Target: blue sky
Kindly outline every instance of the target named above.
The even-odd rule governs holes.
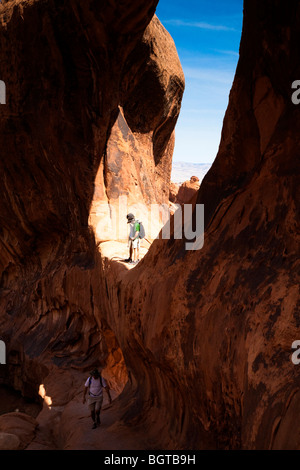
[[[237,64],[242,25],[243,0],[175,0],[160,0],[156,12],[159,19],[171,35],[175,43],[185,76],[186,86],[181,111],[176,128],[176,141],[173,161],[182,161],[200,163],[212,163],[217,153],[219,145],[224,115],[228,104],[229,93],[232,85]]]

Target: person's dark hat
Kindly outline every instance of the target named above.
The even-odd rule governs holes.
[[[99,369],[93,369],[90,373],[91,376],[100,376],[100,374],[98,370]]]
[[[126,216],[128,220],[127,224],[128,222],[129,224],[132,220],[136,219],[135,218],[134,214],[130,213]]]

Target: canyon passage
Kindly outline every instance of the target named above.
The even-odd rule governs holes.
[[[141,210],[154,204],[172,206],[169,199],[175,132],[185,86],[185,79],[174,42],[155,14],[158,1],[125,0],[121,2],[89,0],[2,0],[0,7],[0,72],[6,95],[0,105],[0,338],[6,348],[6,364],[0,364],[0,390],[5,410],[0,416],[0,449],[43,450],[113,450],[290,449],[300,449],[299,404],[300,372],[291,359],[293,341],[299,339],[299,107],[292,102],[292,83],[300,77],[300,1],[245,0],[239,61],[231,90],[216,160],[188,202],[205,207],[204,246],[194,252],[185,249],[185,240],[174,237],[174,215],[171,219],[170,239],[150,238],[141,245],[141,261],[132,267],[121,261],[129,254],[122,230],[126,230],[126,210],[119,232],[113,236],[113,213],[120,211],[120,197],[130,208],[139,201],[142,221],[148,215]],[[110,405],[104,398],[100,428],[92,430],[88,409],[82,402],[83,386],[92,368],[103,367],[103,376],[109,383],[113,400]],[[178,195],[188,195],[197,182],[193,180]],[[8,394],[10,388],[22,395],[22,403]],[[155,229],[158,234],[163,226],[159,217]]]

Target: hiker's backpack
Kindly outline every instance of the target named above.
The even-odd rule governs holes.
[[[102,388],[103,388],[103,384],[101,375],[99,376],[100,378],[100,383]],[[92,378],[90,375],[89,380],[89,388],[91,386],[91,382]]]
[[[142,222],[140,221],[138,221],[138,223],[140,226],[139,234],[139,238],[142,239],[145,237],[145,229]]]

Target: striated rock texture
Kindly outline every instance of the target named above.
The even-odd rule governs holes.
[[[171,203],[175,203],[177,194],[180,187],[180,184],[172,182],[171,181],[169,188],[169,199]]]
[[[186,181],[180,185],[173,183],[170,185],[169,198],[172,203],[180,204],[180,205],[184,204],[188,204],[196,195],[200,187],[199,178],[195,176],[191,176],[190,180]]]
[[[299,158],[300,109],[291,103],[291,83],[300,77],[299,54],[300,9],[298,1],[245,0],[243,32],[239,62],[224,123],[219,152],[197,195],[197,202],[205,204],[205,246],[197,252],[185,251],[185,240],[156,240],[142,261],[132,270],[111,259],[109,247],[101,243],[99,252],[88,221],[99,167],[102,163],[110,200],[114,197],[113,172],[119,141],[109,139],[113,134],[119,136],[125,122],[137,143],[152,138],[153,148],[145,174],[155,167],[158,184],[138,189],[143,196],[156,198],[165,193],[166,178],[158,178],[163,164],[168,165],[178,99],[165,113],[148,102],[150,126],[143,122],[139,78],[148,79],[154,73],[130,55],[144,49],[145,31],[154,13],[156,2],[86,2],[31,1],[12,1],[1,6],[0,67],[8,88],[7,105],[0,108],[2,196],[0,200],[1,234],[1,295],[0,332],[8,347],[8,364],[2,379],[32,396],[43,383],[44,409],[18,439],[28,449],[49,448],[246,449],[300,449],[300,431],[297,417],[300,380],[298,370],[291,360],[291,346],[299,332]],[[106,363],[105,375],[120,395],[104,414],[105,440],[88,435],[79,402],[80,388],[91,365]],[[3,433],[15,434],[15,420],[23,417],[3,416],[0,425]],[[122,186],[127,181],[122,169]],[[160,93],[157,81],[154,96]],[[153,28],[161,28],[155,18]]]
[[[27,414],[21,413],[8,413],[0,416],[0,450],[18,450],[25,449],[28,445],[33,439],[35,435],[35,431],[38,424],[35,419]]]

